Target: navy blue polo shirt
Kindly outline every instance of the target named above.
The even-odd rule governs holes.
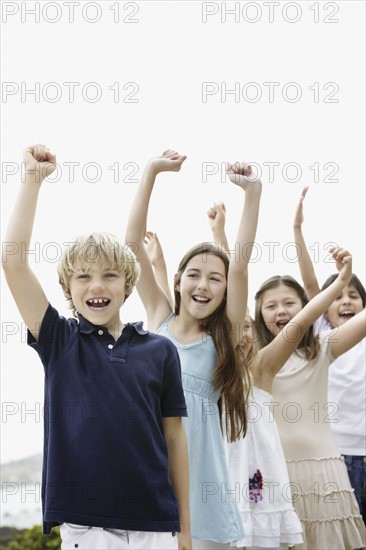
[[[62,318],[50,304],[41,325],[38,343],[28,332],[28,344],[38,352],[45,370],[44,435],[44,451],[42,481],[43,533],[50,533],[52,527],[65,522],[98,527],[157,532],[180,530],[177,503],[168,475],[168,457],[162,422],[163,417],[187,416],[185,401],[181,381],[180,361],[176,348],[167,338],[145,331],[141,322],[126,325],[116,342],[106,328],[94,325],[79,315],[79,320]]]

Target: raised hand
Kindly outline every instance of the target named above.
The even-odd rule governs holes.
[[[150,160],[150,164],[153,168],[156,174],[166,171],[172,171],[177,172],[181,169],[182,163],[188,158],[184,155],[181,155],[177,152],[169,149],[163,152],[161,156]]]
[[[159,240],[157,234],[147,230],[145,237],[145,244],[148,255],[153,266],[158,264],[163,261],[164,261],[164,257],[162,248]]]
[[[349,251],[345,249],[338,247],[333,247],[328,250],[332,255],[336,263],[336,267],[342,279],[342,280],[346,281],[346,285],[352,277],[352,257]]]
[[[224,230],[225,224],[226,214],[226,210],[225,206],[223,202],[214,203],[214,204],[207,212],[208,217],[210,225],[212,232],[218,231],[220,230]]]
[[[227,163],[226,166],[226,172],[229,177],[230,181],[246,190],[250,187],[256,187],[261,188],[261,182],[259,178],[254,174],[251,166],[245,163],[240,163],[238,162],[233,164]]]
[[[303,211],[303,202],[309,188],[307,185],[303,190],[300,197],[298,204],[296,208],[294,220],[294,227],[301,227],[304,220]]]
[[[54,172],[57,167],[56,162],[56,158],[45,145],[37,144],[26,148],[23,153],[23,161],[25,165],[26,174],[34,173],[36,180],[40,182]]]

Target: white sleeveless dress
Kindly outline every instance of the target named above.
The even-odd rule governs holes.
[[[253,386],[248,401],[248,432],[246,438],[237,441],[229,445],[229,463],[231,482],[232,486],[238,482],[241,486],[241,498],[239,507],[243,522],[246,527],[251,525],[251,532],[246,532],[246,537],[237,543],[237,547],[280,548],[286,548],[303,542],[301,524],[292,504],[291,489],[284,455],[278,431],[270,407],[272,396],[265,391]],[[247,459],[247,467],[244,466]]]

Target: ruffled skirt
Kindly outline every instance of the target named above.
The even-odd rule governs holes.
[[[275,548],[295,546],[303,541],[302,530],[301,524],[295,512],[290,509],[284,509],[282,510],[270,510],[259,512],[250,511],[246,513],[241,511],[245,534],[245,538],[241,540],[231,544],[231,546],[241,548],[259,547],[262,548]]]
[[[294,507],[302,524],[304,544],[296,546],[296,550],[352,550],[361,548],[366,545],[366,529],[359,511],[358,505],[349,481],[347,470],[342,457],[333,458],[308,459],[293,461],[287,461],[288,470]]]

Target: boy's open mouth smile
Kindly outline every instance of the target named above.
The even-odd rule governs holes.
[[[90,308],[94,310],[100,310],[108,306],[110,302],[110,300],[105,298],[94,298],[86,301],[86,302],[89,307]]]

